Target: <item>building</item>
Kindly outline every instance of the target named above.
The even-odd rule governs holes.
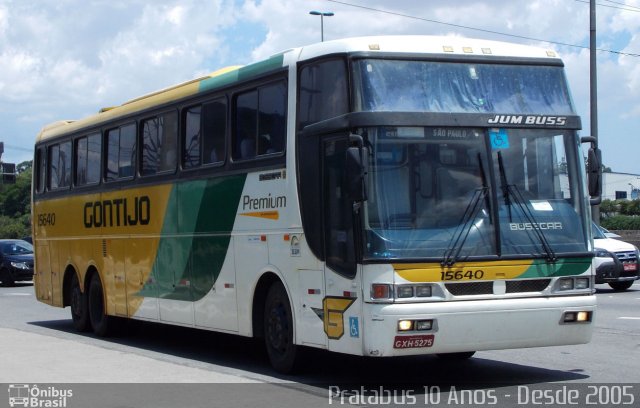
[[[602,200],[607,199],[613,200],[620,199],[626,199],[631,200],[640,198],[640,174],[605,172],[603,176]]]

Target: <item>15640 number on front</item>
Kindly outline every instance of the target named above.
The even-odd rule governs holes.
[[[482,280],[485,274],[483,270],[469,270],[465,271],[461,270],[455,271],[441,271],[441,280],[445,281],[456,280]]]

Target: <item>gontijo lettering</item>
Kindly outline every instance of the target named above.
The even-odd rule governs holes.
[[[118,198],[111,200],[98,201],[85,203],[83,212],[85,228],[114,227],[125,226],[148,225],[150,221],[151,207],[151,199],[147,196],[135,197],[131,200],[126,198]]]

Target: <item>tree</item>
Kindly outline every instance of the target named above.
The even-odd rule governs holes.
[[[32,168],[32,161],[20,163],[16,168],[18,174],[15,184],[1,186],[0,191],[0,238],[20,238],[31,235],[31,190]]]

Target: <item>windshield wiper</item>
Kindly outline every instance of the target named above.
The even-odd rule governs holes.
[[[505,205],[507,206],[509,217],[509,222],[512,222],[511,197],[513,197],[514,201],[525,217],[535,233],[543,249],[547,256],[547,260],[551,262],[556,262],[557,258],[543,231],[540,227],[533,214],[527,205],[525,200],[517,186],[517,185],[508,183],[501,152],[497,152],[498,160],[498,164],[500,175],[501,184]]]
[[[476,188],[472,197],[466,208],[460,221],[444,254],[441,266],[451,266],[456,263],[472,227],[473,223],[482,207],[481,202],[485,199],[485,205],[490,214],[488,191],[489,191],[480,153],[478,153],[478,159],[481,175],[482,187]]]

